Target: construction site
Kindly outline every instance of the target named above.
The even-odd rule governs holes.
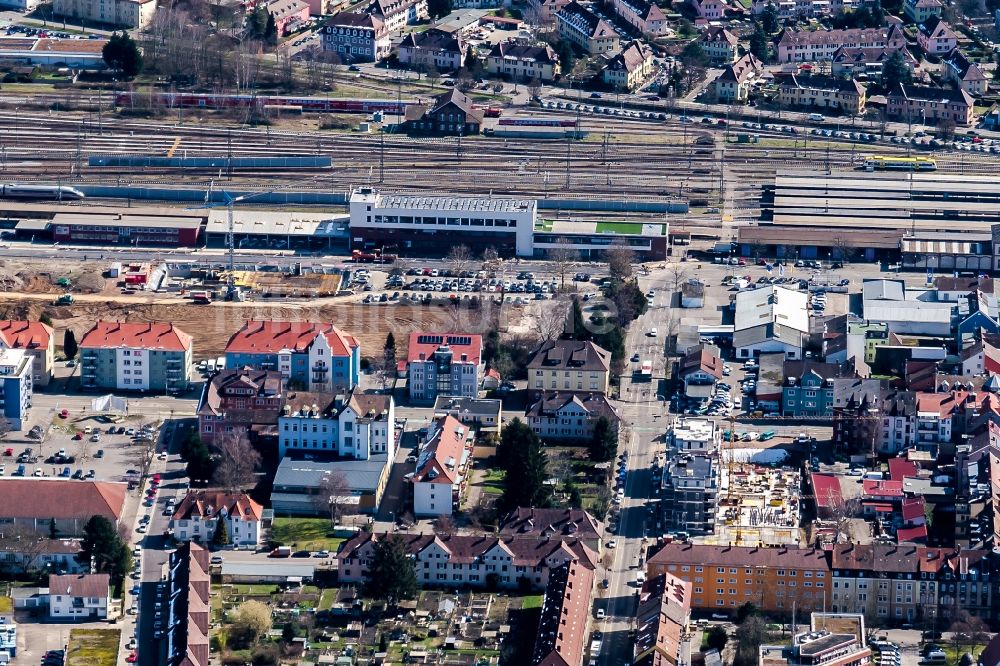
[[[774,468],[732,461],[721,465],[720,486],[716,522],[716,540],[720,543],[736,546],[761,547],[791,545],[801,544],[800,518],[801,494],[800,490],[801,476],[798,471],[788,468]]]

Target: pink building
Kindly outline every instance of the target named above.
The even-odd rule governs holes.
[[[304,28],[309,24],[310,12],[310,6],[308,0],[275,0],[267,4],[267,12],[273,16],[279,37],[292,33]]]

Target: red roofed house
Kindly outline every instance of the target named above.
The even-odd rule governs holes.
[[[542,606],[542,610],[531,661],[532,666],[575,666],[582,663],[587,640],[595,570],[577,561],[571,560],[550,570]]]
[[[50,532],[50,522],[54,521],[57,534],[62,538],[82,535],[84,526],[94,515],[99,515],[117,525],[122,516],[127,489],[127,484],[116,483],[45,478],[14,478],[0,477],[0,512],[8,525],[29,529],[48,536]]]
[[[817,509],[817,514],[821,517],[831,517],[844,503],[839,476],[834,474],[812,473],[811,477]]]
[[[484,370],[482,354],[483,346],[482,336],[462,333],[443,334],[414,331],[410,334],[407,355],[407,373],[409,394],[412,401],[433,402],[438,395],[475,398],[478,394]]]
[[[49,383],[54,361],[54,338],[53,329],[44,323],[12,320],[0,320],[0,349],[7,348],[25,350],[33,359],[32,382],[34,387],[45,386]]]
[[[901,514],[903,525],[897,529],[897,542],[925,542],[928,535],[926,520],[924,499],[920,497],[905,497],[902,502]]]
[[[226,348],[226,368],[250,367],[267,370],[277,370],[292,387],[312,392],[333,392],[352,389],[360,379],[360,344],[356,338],[343,332],[331,323],[268,321],[255,321],[251,320],[229,339]]]
[[[962,376],[967,377],[988,373],[993,374],[1000,374],[1000,349],[985,341],[979,341],[967,347],[960,352]]]
[[[643,85],[654,73],[654,63],[653,52],[650,47],[638,40],[634,40],[623,47],[621,51],[611,58],[604,67],[601,74],[604,83],[615,91],[634,91]]]
[[[457,506],[465,478],[466,467],[471,454],[470,429],[452,416],[446,416],[435,421],[426,441],[419,454],[412,480],[414,492],[414,513],[417,517],[451,515]]]
[[[110,389],[178,393],[189,389],[189,370],[192,364],[192,337],[169,322],[133,322],[97,321],[79,342],[81,387],[87,389]]]
[[[224,370],[215,374],[205,385],[196,412],[198,417],[200,438],[207,444],[213,444],[224,435],[239,438],[277,437],[278,418],[281,414],[283,400],[282,379],[276,370],[257,370],[245,368]]]
[[[194,541],[204,544],[211,543],[216,533],[219,517],[225,518],[230,543],[234,546],[258,546],[260,542],[263,507],[243,492],[202,491],[188,494],[173,513],[169,525],[175,539],[179,541]]]
[[[688,633],[690,618],[692,584],[666,572],[648,580],[641,588],[637,617],[637,626],[632,663],[638,666],[673,666],[681,663],[685,660],[680,651],[684,635]]]
[[[707,398],[713,394],[715,385],[723,376],[724,363],[720,357],[705,345],[700,345],[685,356],[680,365],[679,375],[684,382],[686,396],[697,398]]]
[[[985,392],[976,393],[962,390],[943,393],[916,393],[917,423],[917,445],[924,443],[952,443],[953,432],[961,430],[960,420],[979,412],[987,406],[986,402],[990,401],[996,404],[996,398]]]

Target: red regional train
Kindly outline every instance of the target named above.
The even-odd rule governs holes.
[[[160,92],[156,93],[143,93],[121,92],[116,95],[116,105],[124,107],[134,104],[147,104],[151,101],[169,108],[198,108],[213,109],[246,108],[253,104],[263,107],[298,107],[307,112],[326,112],[371,113],[379,111],[396,114],[404,114],[406,106],[417,103],[412,100],[390,100],[276,96],[262,95],[258,96],[248,95],[181,93]]]

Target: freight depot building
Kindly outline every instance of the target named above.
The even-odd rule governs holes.
[[[858,257],[867,260],[901,260],[906,268],[944,270],[990,270],[996,262],[992,246],[994,226],[1000,231],[1000,182],[990,177],[933,173],[883,173],[831,172],[778,174],[773,185],[765,187],[761,201],[762,215],[758,224],[739,228],[738,240],[742,254],[785,257],[822,258]]]
[[[204,213],[168,208],[133,208],[127,209],[104,207],[57,206],[41,204],[4,203],[0,212],[8,220],[15,215],[19,217],[12,227],[16,238],[30,241],[43,240],[75,244],[174,247],[194,247],[198,245],[205,218]]]
[[[378,249],[397,254],[439,254],[459,240],[477,254],[487,248],[494,248],[503,255],[544,258],[549,250],[556,247],[574,249],[585,259],[597,256],[614,244],[626,243],[644,260],[664,259],[667,255],[668,227],[667,223],[608,222],[539,219],[536,200],[462,198],[383,195],[371,188],[357,188],[350,197],[350,232],[352,249]]]

